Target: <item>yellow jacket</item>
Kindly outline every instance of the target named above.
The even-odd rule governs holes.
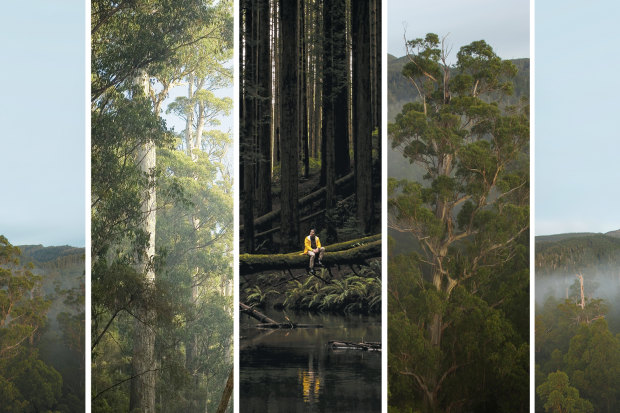
[[[308,236],[305,238],[304,245],[304,250],[303,254],[305,254],[310,250],[312,250],[310,236]],[[316,246],[316,248],[321,248],[321,246],[320,241],[318,236],[315,236]]]

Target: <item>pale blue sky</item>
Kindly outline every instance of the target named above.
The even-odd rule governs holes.
[[[3,3],[0,19],[0,78],[3,84],[0,96],[0,232],[14,245],[29,244],[85,246],[85,240],[85,154],[84,47],[85,37],[84,24],[85,2],[81,0],[23,0]]]
[[[618,50],[620,7],[615,1],[537,1],[536,6],[536,122],[535,126],[536,152],[536,235],[572,232],[604,232],[620,229],[620,138],[618,130],[619,109],[616,101],[620,88],[620,56]]]
[[[455,60],[459,48],[474,41],[483,39],[489,43],[500,57],[507,59],[529,57],[529,0],[446,0],[438,2],[415,0],[387,0],[388,24],[388,53],[401,58],[405,53],[403,34],[405,24],[408,39],[421,37],[430,32],[437,34],[441,37],[449,33],[447,40],[453,47],[452,54]]]

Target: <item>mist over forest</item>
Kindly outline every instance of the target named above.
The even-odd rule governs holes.
[[[0,328],[0,411],[21,412],[53,411],[67,413],[84,411],[85,368],[84,335],[84,249],[67,246],[47,247],[36,245],[12,246],[5,237],[0,236]]]
[[[535,353],[536,357],[536,412],[553,411],[561,405],[569,406],[572,412],[615,412],[620,406],[620,305],[620,239],[616,230],[605,234],[593,233],[562,234],[536,237],[535,275],[536,325]]]

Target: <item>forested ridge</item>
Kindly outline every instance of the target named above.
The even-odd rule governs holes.
[[[407,41],[407,56],[401,59],[390,57],[389,98],[389,138],[392,149],[389,153],[388,224],[390,228],[388,306],[390,412],[416,411],[487,412],[503,411],[527,412],[529,403],[529,93],[527,75],[529,60],[503,61],[483,39],[461,47],[453,58],[448,38],[429,33],[424,37]]]
[[[620,270],[620,241],[617,230],[605,234],[597,233],[560,234],[536,237],[536,322],[535,329],[536,379],[536,411],[611,412],[617,411],[620,406],[620,305]]]
[[[231,110],[233,35],[232,1],[174,0],[146,0],[111,2],[95,0],[91,3],[91,114],[92,330],[92,412],[138,411],[143,412],[177,412],[232,411],[232,261],[233,202],[230,158],[231,132],[220,125]]]
[[[0,401],[0,412],[28,412],[49,411],[71,413],[84,411],[85,361],[84,336],[85,332],[84,307],[84,249],[66,246],[60,247],[26,246],[14,247],[5,238],[0,236]]]
[[[620,238],[612,232],[605,234],[588,233],[570,234],[561,234],[550,236],[536,236],[536,251],[535,260],[537,277],[542,277],[550,274],[562,272],[568,273],[606,268],[612,270],[620,267]]]

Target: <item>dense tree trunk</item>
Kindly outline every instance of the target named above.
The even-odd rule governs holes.
[[[155,317],[155,312],[148,304],[148,298],[154,286],[155,276],[153,262],[155,254],[156,208],[156,193],[154,179],[156,160],[155,145],[153,141],[148,141],[139,148],[136,161],[140,169],[148,178],[148,185],[144,192],[144,198],[142,206],[143,219],[143,230],[148,236],[148,244],[143,254],[139,259],[137,271],[144,274],[144,299],[136,310],[134,326],[132,365],[132,376],[130,392],[130,410],[137,409],[142,412],[155,413],[155,391],[156,365],[154,353],[155,347],[155,333],[152,323]],[[149,91],[149,79],[146,73],[142,72],[138,81],[147,96]]]
[[[338,178],[350,172],[349,140],[348,103],[348,80],[349,68],[347,60],[346,30],[347,26],[346,21],[346,0],[333,0],[332,12],[333,26],[332,36],[333,42],[332,54],[333,58],[333,81],[332,85],[333,101],[333,122],[334,156],[338,160],[335,164],[335,173]]]
[[[288,250],[297,248],[300,242],[299,229],[298,202],[298,179],[299,175],[298,160],[298,120],[298,92],[297,88],[298,82],[298,47],[296,43],[299,21],[297,1],[280,0],[282,49],[281,62],[281,96],[282,100],[281,123],[281,212],[281,239],[282,245],[281,249]],[[246,233],[246,239],[250,235]]]
[[[355,168],[356,176],[357,216],[360,226],[360,230],[367,234],[371,229],[373,212],[372,195],[372,137],[370,87],[370,44],[369,15],[370,1],[352,1],[352,27],[355,32],[353,36],[353,85],[354,89],[353,102],[353,123],[355,144]]]
[[[253,234],[245,237],[245,250],[250,253],[254,251],[254,225],[253,208],[254,192],[255,150],[254,140],[255,122],[255,101],[253,93],[255,63],[254,58],[255,56],[253,44],[255,39],[253,38],[255,31],[254,16],[250,0],[244,1],[244,16],[245,16],[243,28],[244,42],[244,53],[240,53],[241,59],[245,56],[245,60],[241,62],[243,69],[243,106],[241,140],[240,144],[241,148],[241,160],[243,167],[242,213],[244,226],[246,234]]]
[[[308,179],[310,174],[309,159],[308,123],[308,112],[307,97],[308,93],[307,80],[307,52],[306,48],[307,44],[306,37],[306,0],[300,0],[300,16],[301,20],[300,29],[300,68],[301,72],[300,81],[301,86],[300,91],[300,117],[301,123],[300,132],[302,145],[304,165],[304,178]]]
[[[332,207],[334,193],[335,169],[334,124],[334,100],[333,87],[334,81],[333,48],[334,44],[333,39],[334,35],[333,24],[332,20],[334,11],[333,0],[325,0],[323,4],[324,9],[323,16],[323,91],[322,114],[323,123],[322,126],[322,135],[321,156],[322,160],[321,179],[321,184],[327,186],[327,209]]]
[[[271,154],[272,150],[271,143],[271,87],[272,68],[270,56],[270,4],[269,0],[258,0],[259,25],[258,64],[258,101],[259,105],[258,140],[259,151],[258,170],[257,211],[260,216],[270,211],[272,207],[271,190]]]

